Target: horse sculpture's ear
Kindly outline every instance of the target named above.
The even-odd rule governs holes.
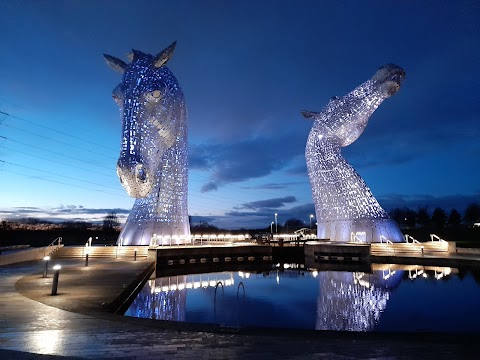
[[[136,60],[147,56],[146,54],[138,50],[132,49],[132,51],[127,54],[127,57],[130,62],[132,62]]]
[[[176,41],[173,43],[158,54],[155,57],[153,61],[154,67],[159,68],[165,65],[170,59],[173,54],[176,45]]]
[[[319,113],[320,112],[313,112],[307,111],[303,110],[305,111],[301,111],[301,114],[305,117],[303,118],[310,119],[316,119]]]
[[[115,57],[105,54],[103,54],[106,62],[112,69],[118,72],[123,73],[125,70],[127,66],[127,64],[121,60]]]

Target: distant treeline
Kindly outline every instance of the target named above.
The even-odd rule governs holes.
[[[0,247],[13,245],[26,244],[33,246],[44,246],[61,236],[65,245],[84,245],[91,236],[94,244],[115,245],[121,229],[116,214],[112,212],[105,216],[101,225],[82,221],[69,221],[58,223],[32,218],[25,218],[13,220],[4,220],[0,222]],[[467,206],[463,214],[455,209],[446,210],[441,208],[436,208],[430,213],[427,208],[421,208],[414,210],[407,208],[394,208],[389,213],[390,217],[396,221],[402,231],[417,238],[421,241],[426,241],[430,233],[434,233],[450,241],[464,242],[470,244],[474,242],[480,243],[480,227],[474,226],[480,223],[480,205],[474,203]],[[248,229],[244,228],[235,230],[222,229],[206,222],[191,223],[191,234],[219,233],[242,234],[247,233],[254,237],[259,234],[272,233],[291,233],[302,228],[311,228],[312,233],[316,232],[315,220],[311,224],[296,218],[290,218],[282,224],[269,224],[264,228]]]
[[[90,237],[93,239],[92,244],[97,245],[101,244],[108,245],[112,245],[116,244],[120,229],[116,213],[112,212],[104,217],[102,224],[94,224],[82,221],[68,221],[57,223],[40,219],[32,218],[24,218],[12,220],[4,220],[0,222],[0,246],[22,245],[27,244],[34,247],[45,246],[49,244],[58,237],[62,237],[62,242],[66,245],[84,245]]]
[[[473,203],[468,205],[463,214],[455,209],[446,210],[438,207],[434,209],[432,213],[429,212],[427,208],[420,208],[416,211],[408,208],[394,208],[389,213],[390,217],[398,223],[401,229],[426,228],[434,228],[441,229],[447,227],[455,227],[464,226],[471,227],[475,224],[480,222],[480,205]]]

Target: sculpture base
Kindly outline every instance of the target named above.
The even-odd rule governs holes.
[[[384,242],[388,240],[392,242],[405,242],[404,237],[399,228],[396,222],[390,219],[356,219],[354,220],[341,220],[318,222],[317,229],[317,237],[320,239],[329,239],[334,242],[377,243]]]
[[[190,231],[188,223],[175,226],[161,222],[157,222],[153,221],[141,223],[135,222],[131,222],[127,221],[117,240],[117,244],[128,245],[148,246],[154,243],[153,245],[181,245],[191,243]]]

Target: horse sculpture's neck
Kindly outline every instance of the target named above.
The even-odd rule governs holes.
[[[381,235],[393,241],[400,241],[402,237],[397,227],[393,225],[387,214],[379,204],[364,181],[353,168],[341,155],[341,147],[349,145],[357,139],[365,129],[370,116],[384,100],[397,91],[404,74],[401,69],[392,65],[390,69],[381,68],[374,77],[358,87],[344,97],[332,99],[321,113],[303,112],[304,117],[313,119],[314,123],[308,138],[305,153],[317,218],[319,238],[328,238],[335,241],[348,241],[358,233],[362,233],[363,241],[370,242],[380,241]],[[387,230],[378,230],[386,226]]]
[[[161,244],[161,236],[169,236],[190,235],[188,216],[187,202],[188,188],[187,155],[186,136],[186,125],[184,137],[179,137],[174,146],[165,152],[156,174],[158,180],[153,190],[147,197],[136,200],[120,236],[124,245],[134,244],[148,245],[153,235],[157,236],[157,243]]]
[[[373,217],[378,218],[387,218],[387,215],[373,196],[370,190],[363,180],[348,162],[341,155],[341,147],[349,145],[359,137],[366,127],[369,117],[378,107],[385,98],[374,91],[371,81],[367,81],[342,98],[333,98],[327,105],[322,112],[315,114],[315,119],[307,141],[306,150],[307,167],[314,196],[317,206],[317,219],[328,221],[343,219],[347,220]]]

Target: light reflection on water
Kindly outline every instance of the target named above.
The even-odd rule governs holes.
[[[278,264],[269,271],[261,273],[227,272],[173,276],[149,280],[125,314],[129,316],[163,320],[220,324],[228,326],[263,326],[268,327],[347,331],[403,331],[480,332],[480,313],[475,299],[480,298],[480,287],[470,273],[459,274],[457,269],[438,267],[388,265],[372,265],[371,272],[323,271],[310,271],[295,264]]]

